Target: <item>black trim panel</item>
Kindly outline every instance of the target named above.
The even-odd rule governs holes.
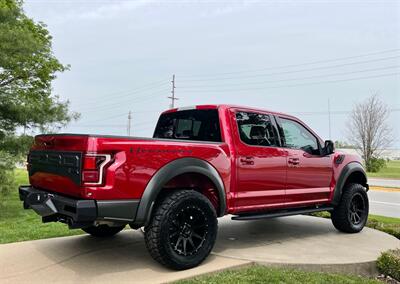
[[[333,207],[329,206],[322,206],[320,207],[313,207],[297,208],[278,210],[262,213],[257,213],[253,214],[253,213],[242,214],[235,216],[234,216],[230,219],[234,220],[253,220],[271,218],[279,217],[296,215],[303,214],[307,214],[315,212],[328,211],[330,211],[334,209]]]
[[[93,200],[80,200],[66,197],[46,191],[36,189],[30,186],[21,186],[19,189],[19,197],[24,203],[24,209],[32,209],[39,215],[43,217],[48,217],[52,215],[57,215],[64,216],[71,219],[74,222],[92,222],[96,219],[97,213],[96,202]]]
[[[98,219],[127,221],[130,222],[134,221],[140,201],[138,200],[97,200]]]
[[[74,228],[86,227],[93,224],[93,222],[102,220],[107,221],[112,221],[124,223],[132,222],[135,218],[136,213],[140,200],[135,199],[123,200],[102,200],[98,201],[94,200],[77,199],[63,196],[46,191],[37,189],[30,186],[19,186],[19,196],[24,205],[24,209],[33,209],[38,215],[42,216],[44,222],[59,221],[67,223]]]

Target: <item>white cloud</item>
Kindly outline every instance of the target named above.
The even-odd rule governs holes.
[[[233,1],[227,2],[223,1],[219,2],[217,1],[213,3],[215,5],[211,5],[209,9],[208,9],[200,15],[203,17],[216,17],[240,11],[248,7],[262,3],[263,3],[263,1],[257,0],[244,0],[240,1]]]
[[[157,0],[109,0],[99,1],[95,0],[91,1],[69,1],[57,0],[53,2],[49,2],[48,0],[36,0],[34,1],[27,1],[24,3],[24,7],[28,12],[28,14],[33,13],[34,15],[39,14],[45,17],[47,23],[66,24],[64,23],[77,20],[80,21],[88,21],[114,18],[119,17],[124,13],[133,11],[157,2]],[[61,9],[64,13],[59,13]]]
[[[103,4],[99,6],[94,9],[85,11],[74,16],[82,19],[98,19],[111,18],[116,17],[122,12],[132,11],[137,9],[148,5],[154,2],[154,0],[137,0],[133,1],[112,1],[112,4],[106,3],[108,4]]]

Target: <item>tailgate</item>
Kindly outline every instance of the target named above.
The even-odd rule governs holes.
[[[83,196],[81,184],[82,166],[82,155],[87,150],[88,144],[88,135],[65,135],[59,134],[57,135],[40,135],[35,137],[35,142],[28,156],[28,168],[30,184],[34,187],[67,195],[77,197]]]

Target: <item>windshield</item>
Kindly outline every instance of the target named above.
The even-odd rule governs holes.
[[[211,110],[188,110],[162,114],[160,117],[154,134],[154,138],[175,139],[191,140],[204,141],[221,142],[221,139],[219,123],[218,110],[213,109]]]

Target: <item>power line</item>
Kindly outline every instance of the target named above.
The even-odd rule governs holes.
[[[288,85],[275,86],[265,87],[258,87],[242,89],[236,89],[214,90],[216,89],[210,90],[191,90],[185,91],[189,93],[191,92],[195,93],[202,92],[202,93],[207,92],[233,92],[240,91],[257,90],[274,89],[290,87],[297,87],[313,85],[326,84],[344,82],[352,81],[369,79],[386,77],[399,75],[400,73],[386,73],[388,74],[383,74],[371,76],[358,77],[354,78],[344,79],[335,80],[323,81],[307,83],[303,83]]]
[[[102,124],[93,124],[89,125],[75,125],[71,127],[75,128],[77,127],[81,128],[98,127],[105,127],[116,128],[120,128],[122,129],[127,126],[125,125],[116,125],[112,124],[108,125]]]
[[[127,104],[147,101],[153,99],[154,97],[164,95],[164,93],[168,92],[169,91],[164,89],[153,93],[142,96],[132,98],[125,101],[121,101],[110,104],[102,105],[99,107],[94,107],[90,109],[82,110],[77,110],[86,113],[101,111],[115,109],[120,109],[122,104]]]
[[[164,86],[165,85],[169,83],[167,82],[163,82],[160,84],[158,84],[150,86],[143,88],[143,87],[129,91],[124,91],[102,95],[102,97],[106,97],[104,98],[102,98],[102,102],[105,103],[107,103],[107,101],[111,100],[115,101],[115,99],[124,98],[136,94],[140,94],[147,91]],[[80,104],[80,106],[92,106],[93,104],[94,103],[90,103],[86,104]]]
[[[333,73],[319,75],[302,77],[273,80],[263,81],[244,83],[222,84],[206,85],[198,85],[185,87],[185,86],[179,88],[182,89],[194,88],[211,87],[232,86],[237,86],[254,85],[270,83],[283,82],[291,81],[304,80],[319,78],[345,75],[352,74],[369,72],[385,70],[392,69],[400,68],[400,65],[392,65],[394,66],[390,66],[379,68],[366,69],[347,72]]]
[[[126,116],[126,113],[122,113],[124,114],[120,114],[107,117],[103,118],[102,116],[102,118],[95,121],[89,121],[89,123],[102,121],[106,120],[110,120],[115,118],[124,117]],[[88,123],[87,121],[86,123]]]
[[[128,112],[124,112],[124,113],[116,115],[106,117],[102,117],[99,119],[94,120],[84,121],[84,123],[95,123],[104,121],[108,121],[116,118],[125,117],[128,115]],[[160,113],[165,110],[146,110],[142,111],[135,111],[135,114],[150,113]],[[80,123],[83,121],[81,120],[79,121],[72,122],[72,124]]]
[[[105,125],[107,124],[95,124],[83,125],[82,124],[78,125],[70,126],[73,128],[92,128],[90,127],[97,128],[105,127],[112,128],[118,128],[122,130],[126,125],[111,124]],[[145,126],[148,125],[152,125],[154,129],[155,125],[156,127],[157,120],[143,122],[135,124],[135,126],[136,131],[148,130],[153,129],[149,126]],[[285,112],[289,114],[302,115],[312,116],[315,115],[327,115],[327,111],[318,111],[314,112]],[[349,110],[340,110],[338,111],[331,111],[330,114],[333,115],[349,114],[353,111]],[[393,108],[388,110],[391,112],[399,112],[400,108]],[[141,127],[136,127],[137,126],[143,126]]]
[[[349,66],[368,63],[388,60],[393,59],[400,58],[400,55],[396,55],[398,56],[394,56],[374,59],[354,62],[338,64],[334,65],[322,66],[318,67],[310,68],[295,70],[279,72],[268,73],[255,75],[239,76],[228,77],[218,78],[202,79],[198,79],[182,80],[182,82],[208,81],[233,80],[231,79],[238,80],[236,79],[253,78],[271,76],[275,75],[290,74],[295,73],[312,71],[319,70],[330,69],[340,67]]]
[[[327,115],[327,112],[325,111],[318,111],[316,112],[288,112],[290,113],[298,115]],[[344,110],[340,111],[331,111],[330,114],[336,115],[349,114],[353,112],[350,110]],[[400,108],[393,108],[388,110],[390,111],[388,112],[396,112],[400,111]]]
[[[227,75],[236,74],[249,73],[269,70],[282,69],[309,65],[313,65],[323,63],[339,61],[358,58],[367,57],[367,56],[383,54],[389,53],[396,52],[400,51],[400,49],[388,49],[390,50],[385,50],[381,51],[366,53],[359,55],[350,56],[344,57],[340,57],[331,59],[319,60],[296,64],[285,65],[270,67],[265,68],[253,69],[238,71],[226,72],[210,74],[209,73],[205,74],[191,75],[181,75],[182,78],[197,77],[213,77],[221,75]]]
[[[77,125],[69,126],[72,128],[79,127],[83,128],[94,127],[104,127],[117,128],[121,128],[121,130],[128,127],[126,126],[128,125],[120,124],[81,124]],[[143,122],[135,124],[135,126],[140,126],[152,124],[155,125],[155,121],[145,121],[147,122]]]

